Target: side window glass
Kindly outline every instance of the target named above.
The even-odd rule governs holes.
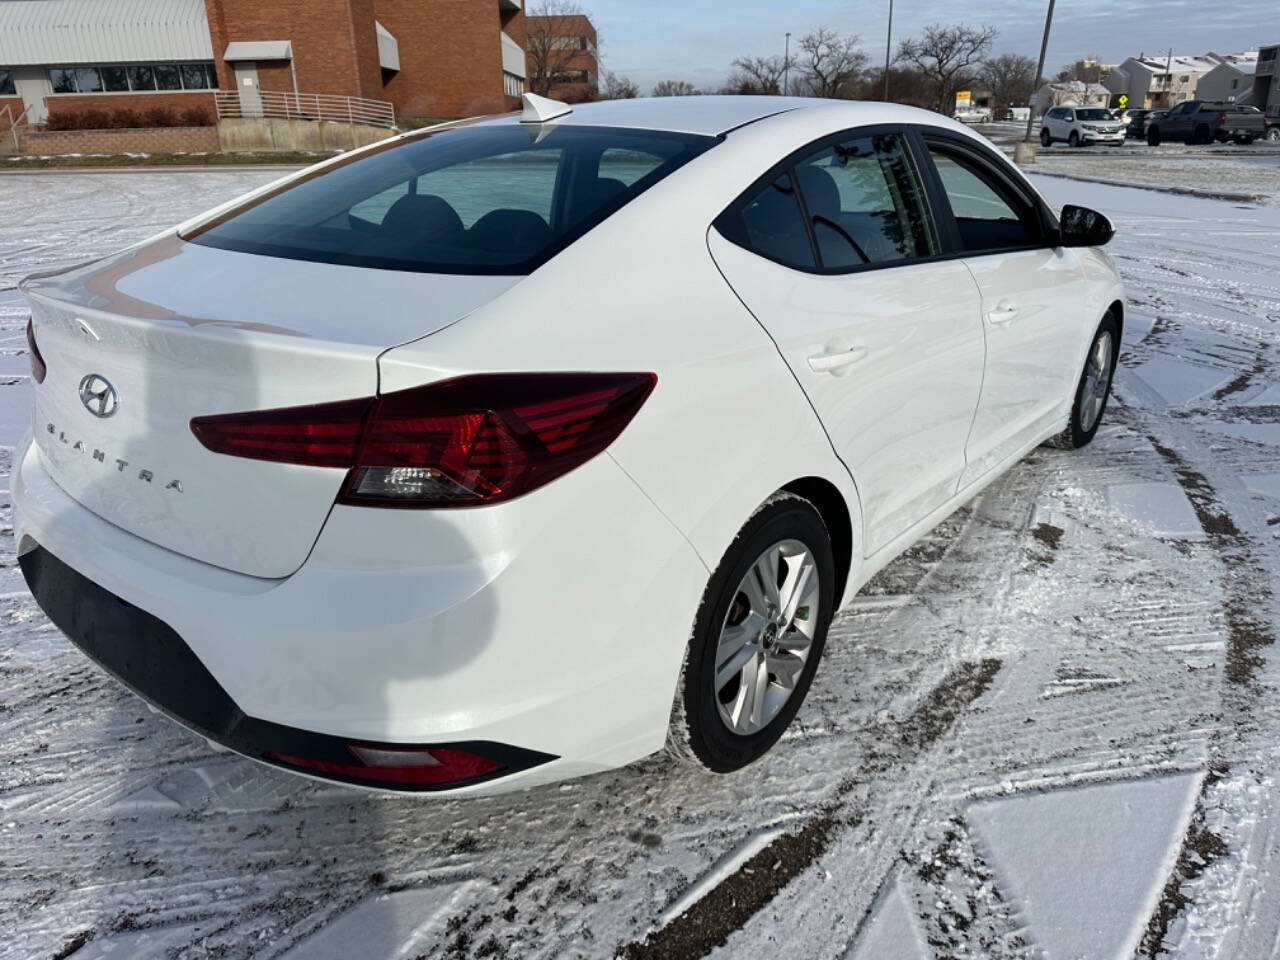
[[[790,176],[783,174],[763,189],[744,206],[741,216],[745,245],[758,253],[787,265],[804,268],[813,268],[815,264],[812,250],[795,190]]]
[[[921,185],[901,134],[876,134],[851,139],[824,149],[795,166],[795,174],[811,224],[823,267],[837,269],[920,258],[937,254],[938,248]]]
[[[1034,211],[1006,192],[994,179],[977,165],[931,146],[930,153],[949,201],[959,232],[962,247],[966,252],[989,251],[1035,245],[1038,239],[1038,230],[1035,225]]]

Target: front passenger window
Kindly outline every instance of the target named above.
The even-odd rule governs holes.
[[[976,163],[971,163],[931,146],[930,153],[951,207],[958,230],[962,248],[967,252],[994,252],[1002,249],[1021,248],[1036,245],[1038,234],[1034,211],[1016,199],[990,175],[982,171]]]

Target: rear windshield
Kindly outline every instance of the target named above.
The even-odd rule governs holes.
[[[1084,121],[1092,121],[1109,120],[1113,118],[1109,111],[1102,109],[1077,109],[1077,118]]]
[[[523,274],[531,271],[654,184],[717,142],[716,138],[611,128],[502,125],[453,128],[388,145],[286,186],[187,233],[184,238],[198,244],[267,256],[409,271],[475,274]]]

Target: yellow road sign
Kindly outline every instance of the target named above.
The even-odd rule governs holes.
[[[1126,107],[1129,99],[1127,94],[1121,94],[1117,101],[1120,108],[1123,109]]]

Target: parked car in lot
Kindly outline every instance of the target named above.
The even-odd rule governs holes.
[[[527,95],[524,114],[413,132],[305,169],[108,258],[24,279],[34,398],[33,429],[15,452],[11,484],[20,566],[38,603],[77,646],[149,702],[204,736],[256,760],[315,777],[390,790],[489,793],[612,768],[665,748],[717,772],[743,767],[774,745],[797,712],[818,668],[831,618],[880,569],[1046,439],[1074,448],[1091,442],[1104,415],[1125,317],[1121,280],[1100,247],[1113,232],[1102,214],[1069,205],[1056,216],[1015,166],[976,133],[934,113],[888,104],[763,97],[693,97],[567,105]]]
[[[983,108],[975,108],[966,110],[959,110],[955,112],[954,119],[964,123],[974,124],[979,123],[990,123],[992,120],[992,114],[991,110]]]
[[[1054,107],[1047,111],[1042,121],[1040,137],[1042,145],[1047,147],[1054,142],[1066,142],[1075,147],[1096,143],[1123,145],[1125,138],[1125,127],[1116,120],[1108,109],[1097,107],[1067,106]]]
[[[1247,144],[1267,135],[1267,123],[1261,112],[1252,107],[1212,101],[1190,100],[1173,107],[1160,116],[1149,118],[1146,125],[1146,140],[1149,145],[1155,146],[1166,140],[1176,140],[1190,144],[1232,141]]]
[[[1148,109],[1138,108],[1140,109],[1129,109],[1122,112],[1121,121],[1125,125],[1126,139],[1145,139],[1146,124],[1149,116],[1154,112]]]

